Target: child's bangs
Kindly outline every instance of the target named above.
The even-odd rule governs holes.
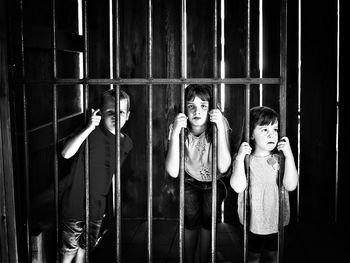
[[[196,97],[200,98],[203,101],[210,101],[210,95],[206,90],[202,89],[196,89],[198,90],[192,89],[194,90],[190,90],[188,94],[187,93],[186,101],[193,101],[195,98]]]
[[[257,123],[258,126],[263,126],[271,124],[274,124],[278,122],[278,117],[274,114],[270,113],[266,113],[262,115],[261,115]]]

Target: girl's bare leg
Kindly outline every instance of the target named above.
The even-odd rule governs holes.
[[[209,258],[211,249],[210,250],[211,244],[211,230],[206,230],[208,229],[201,228],[200,237],[200,241],[199,262],[201,263],[205,263],[209,262]]]
[[[197,244],[198,234],[198,230],[194,230],[186,229],[186,227],[184,232],[185,236],[185,242],[184,246],[185,262],[189,263],[193,263],[195,258],[195,253]]]

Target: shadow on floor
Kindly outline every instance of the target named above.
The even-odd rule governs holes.
[[[284,263],[320,263],[349,262],[343,258],[346,257],[348,238],[350,234],[350,227],[348,224],[342,225],[320,224],[298,224],[300,225],[288,226],[285,231]],[[153,220],[153,262],[171,263],[179,262],[178,220]],[[144,220],[122,220],[122,263],[143,263],[147,262],[147,222]],[[225,223],[219,223],[217,237],[217,263],[238,263],[243,262],[243,246],[242,229],[240,225]],[[103,263],[116,262],[115,255],[115,248],[116,240],[115,231],[112,229],[104,232],[91,258],[91,262],[96,263]]]
[[[153,262],[171,263],[175,262],[179,262],[179,257],[178,220],[153,220]],[[143,220],[122,220],[122,262],[131,263],[143,263],[147,262],[147,223]],[[243,262],[243,250],[241,245],[241,227],[226,223],[218,223],[217,242],[217,262],[227,263],[232,262]],[[96,263],[99,262],[115,262],[115,249],[116,239],[115,232],[113,229],[104,232],[92,256],[92,262]]]

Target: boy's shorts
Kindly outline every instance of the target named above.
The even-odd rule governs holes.
[[[85,249],[86,246],[85,235],[86,232],[85,221],[68,220],[61,223],[61,239],[62,243],[61,250],[61,254],[76,254],[79,248]],[[91,245],[88,247],[93,249],[96,245],[97,240],[101,226],[102,220],[96,220],[94,221],[90,221],[89,238],[89,244]]]
[[[264,250],[273,251],[277,251],[278,245],[278,233],[271,234],[267,235],[261,235],[255,234],[249,231],[248,236],[248,243],[249,251],[256,253],[260,253]]]
[[[212,182],[202,182],[198,181],[186,174],[185,178],[184,203],[185,201],[184,208],[184,223],[186,229],[197,229],[198,227],[202,227],[209,230],[211,229],[212,209]],[[223,181],[220,178],[217,182],[217,217],[218,223],[220,219],[220,208],[222,203],[226,196],[226,187]]]

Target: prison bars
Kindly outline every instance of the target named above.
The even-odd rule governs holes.
[[[29,166],[28,143],[28,136],[27,113],[27,103],[26,88],[26,84],[24,81],[21,85],[22,92],[23,112],[23,146],[24,178],[25,187],[26,207],[25,205],[26,211],[26,218],[24,224],[26,234],[25,238],[26,242],[26,255],[28,262],[31,260],[30,235],[29,225],[31,213],[30,212],[30,203],[29,180]],[[23,0],[19,0],[20,18],[20,35],[21,41],[20,45],[21,53],[21,72],[22,78],[25,78],[25,65],[24,34],[24,20],[23,16],[24,12],[23,7]]]
[[[129,78],[101,79],[95,78],[91,79],[87,78],[81,79],[71,79],[59,78],[55,80],[41,80],[23,79],[20,83],[35,84],[33,85],[46,84],[51,84],[55,83],[57,85],[78,84],[101,85],[134,85],[167,85],[174,84],[172,85],[205,84],[234,84],[232,85],[241,84],[280,84],[280,78],[227,78],[223,79],[213,78],[184,78],[150,78]]]
[[[89,248],[90,240],[89,234],[90,228],[90,181],[89,164],[90,160],[89,159],[89,140],[87,136],[85,144],[85,161],[84,165],[85,175],[85,183],[84,181],[85,189],[85,230],[86,228],[85,237],[85,262],[89,262],[89,256],[90,246]],[[83,56],[83,74],[84,78],[89,77],[89,62],[88,31],[88,5],[87,0],[83,0],[82,4],[83,24],[83,37],[84,41]],[[84,83],[84,109],[85,121],[87,121],[89,116],[88,112],[89,100],[89,85]]]
[[[147,132],[148,136],[147,141],[147,153],[148,161],[147,168],[148,182],[147,180],[148,188],[148,224],[147,246],[148,258],[148,262],[151,263],[153,260],[153,250],[152,252],[153,244],[153,240],[152,236],[153,230],[153,178],[152,163],[153,159],[152,150],[153,139],[152,126],[152,110],[153,112],[152,97],[153,91],[152,84],[149,83],[147,92],[148,96],[148,128]],[[148,78],[152,78],[152,45],[153,41],[152,28],[152,0],[148,0],[148,19],[147,42],[147,72]]]
[[[286,114],[287,76],[287,0],[282,0],[280,10],[280,74],[281,82],[279,91],[279,95],[280,101],[279,100],[280,122],[280,135],[281,137],[285,136],[286,132]],[[278,232],[278,262],[283,262],[284,248],[284,227],[283,223],[284,211],[284,206],[285,190],[283,185],[284,165],[284,159],[282,156],[280,159],[280,168],[278,174],[279,198],[279,209]]]
[[[115,196],[114,194],[115,209],[114,213],[116,232],[116,236],[115,259],[117,263],[121,262],[121,196],[120,165],[120,115],[118,114],[120,111],[120,85],[118,84],[114,87],[116,88],[115,99],[116,124],[116,137],[115,144],[116,154],[115,152],[116,160],[115,178]],[[115,50],[112,63],[113,69],[113,77],[120,78],[120,29],[119,0],[115,0],[117,1],[112,1],[113,19],[113,23],[112,28],[114,24],[115,26],[112,43],[113,47],[113,50]]]
[[[212,163],[212,209],[211,232],[211,262],[214,263],[216,262],[216,233],[217,221],[216,223],[217,217],[217,156],[218,152],[217,141],[217,128],[214,124],[213,129],[213,140]],[[218,78],[218,67],[217,62],[218,64],[217,53],[217,38],[218,26],[217,19],[218,21],[217,14],[217,0],[214,0],[213,17],[214,17],[213,30],[213,76],[215,79]],[[217,84],[213,84],[213,104],[212,106],[214,110],[217,108]]]
[[[52,87],[53,91],[52,97],[53,95],[53,143],[53,163],[54,185],[54,189],[55,219],[55,234],[56,256],[56,262],[59,262],[59,232],[60,234],[59,227],[59,198],[58,191],[59,193],[58,187],[59,183],[58,176],[58,161],[57,150],[58,136],[57,132],[58,128],[57,102],[57,85],[53,83]],[[52,0],[52,29],[51,27],[52,32],[51,36],[52,38],[51,43],[52,41],[52,78],[55,79],[57,78],[57,53],[56,30],[56,1]]]
[[[148,261],[152,262],[152,84],[181,84],[181,111],[184,112],[184,90],[186,84],[195,83],[209,83],[214,84],[214,106],[216,105],[217,95],[217,84],[221,83],[232,84],[245,84],[246,110],[246,123],[245,138],[249,139],[249,122],[250,84],[258,83],[269,84],[280,84],[281,135],[285,134],[286,102],[286,37],[287,31],[286,18],[287,14],[286,5],[286,0],[282,0],[281,10],[280,47],[280,71],[281,78],[250,78],[250,0],[247,0],[247,58],[246,78],[236,79],[217,79],[217,1],[214,2],[214,45],[213,49],[214,55],[213,63],[214,79],[187,79],[186,36],[187,32],[186,23],[186,0],[181,1],[182,8],[181,21],[182,25],[181,46],[181,79],[152,79],[152,1],[149,0],[148,19],[148,79],[120,79],[119,72],[119,43],[120,39],[119,24],[119,5],[117,0],[116,5],[116,57],[115,61],[116,69],[116,79],[89,79],[88,68],[87,1],[83,0],[83,13],[84,47],[83,55],[84,79],[57,79],[55,21],[55,1],[53,0],[53,19],[52,26],[53,34],[52,38],[53,52],[53,81],[33,81],[25,79],[24,48],[23,2],[20,0],[21,24],[21,45],[23,116],[23,129],[25,180],[26,194],[27,199],[26,206],[27,217],[26,221],[27,257],[31,258],[29,234],[29,222],[30,216],[29,201],[29,171],[28,146],[26,83],[53,83],[53,118],[54,142],[57,143],[57,85],[72,84],[84,84],[84,103],[85,115],[87,119],[88,95],[88,88],[90,84],[102,84],[106,85],[115,84],[117,89],[116,98],[116,109],[119,113],[119,85],[141,85],[148,84],[148,90],[149,119],[148,126],[148,220]],[[117,116],[116,163],[116,220],[117,234],[116,261],[120,262],[120,171],[120,129],[119,116]],[[183,220],[184,212],[183,208],[184,200],[184,134],[182,129],[181,136],[180,159],[180,209],[179,222],[180,226],[179,243],[180,262],[182,262],[184,250]],[[212,245],[211,250],[212,262],[215,262],[216,248],[216,166],[217,150],[214,145],[213,158],[213,200],[212,209]],[[89,173],[88,140],[85,149],[85,195],[86,225],[89,226]],[[283,175],[279,174],[280,193],[279,228],[279,261],[282,262],[283,252],[283,224],[282,220],[283,206],[282,199],[284,192],[281,182]],[[247,208],[248,192],[245,192],[244,231],[244,257],[246,261],[248,221]],[[57,155],[54,159],[56,222],[58,221],[57,201],[58,195],[58,174]],[[85,262],[89,262],[89,248],[87,244]],[[89,231],[86,231],[86,243],[89,244]],[[56,231],[58,232],[58,223],[56,223]],[[249,165],[249,160],[246,160],[246,165]],[[58,242],[58,237],[56,232],[56,242]]]
[[[185,144],[185,137],[184,130],[182,127],[180,137],[180,154],[179,187],[179,262],[183,263],[185,259],[184,256],[184,198],[184,179],[185,175],[184,171],[185,167],[185,159],[184,155],[185,151],[184,142]],[[181,78],[186,80],[187,76],[187,4],[186,0],[182,0],[181,3]],[[181,85],[181,112],[185,114],[185,85],[183,82]]]
[[[243,231],[244,249],[243,253],[244,259],[244,263],[246,263],[248,259],[248,237],[250,222],[250,213],[249,215],[250,209],[249,203],[250,197],[249,199],[250,176],[250,156],[247,155],[244,160],[245,167],[246,173],[247,186],[243,194]],[[250,0],[247,0],[246,17],[245,16],[246,28],[246,77],[250,79],[250,24],[251,20],[250,15],[251,8],[250,7]],[[245,125],[244,138],[246,142],[249,142],[250,134],[250,130],[249,126],[250,122],[250,82],[245,85]]]

